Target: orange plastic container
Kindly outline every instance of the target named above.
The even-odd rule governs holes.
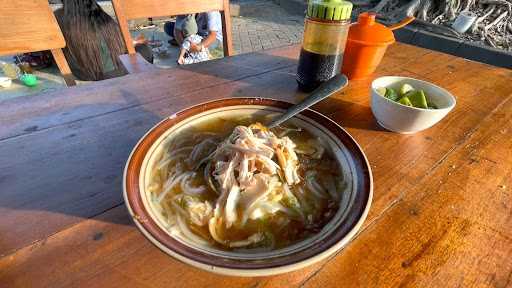
[[[408,17],[401,22],[392,26],[387,27],[375,21],[376,13],[366,12],[360,14],[358,18],[358,22],[352,25],[349,30],[342,68],[342,73],[346,75],[349,79],[355,79],[367,77],[373,73],[380,63],[388,46],[395,42],[394,33],[391,31],[402,27],[414,20],[414,17]]]

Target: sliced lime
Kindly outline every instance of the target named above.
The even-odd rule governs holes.
[[[414,107],[419,108],[428,109],[428,106],[425,94],[424,94],[423,90],[417,90],[407,93],[406,95],[409,99]]]
[[[412,85],[406,83],[402,85],[399,91],[400,95],[403,96],[409,92],[414,90],[413,86],[410,86]]]
[[[386,90],[388,90],[384,87],[378,87],[380,88],[376,88],[376,92],[380,95],[384,97],[386,94]]]
[[[407,97],[403,97],[397,102],[399,103],[406,106],[411,106],[411,107],[413,106],[409,98]]]
[[[438,109],[438,106],[430,101],[430,100],[427,96],[427,103],[428,109]]]

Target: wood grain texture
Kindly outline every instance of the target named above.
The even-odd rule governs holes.
[[[112,0],[113,5],[124,40],[128,50],[128,54],[136,54],[133,44],[132,38],[128,28],[128,20],[152,17],[163,17],[206,12],[213,11],[220,11],[222,20],[223,43],[224,55],[229,56],[235,55],[232,46],[231,23],[229,8],[229,0],[175,0],[171,1],[163,0]]]
[[[225,9],[225,0],[175,0],[171,1],[161,0],[113,0],[120,2],[125,15],[128,20],[152,17],[161,17],[187,14],[191,14],[212,11],[221,11]]]
[[[31,0],[29,1],[0,1],[0,55],[12,55],[45,50],[50,50],[65,82],[69,86],[74,86],[76,83],[62,50],[66,45],[64,38],[53,13],[46,0]]]
[[[321,271],[307,281],[306,287],[323,287],[335,285],[352,285],[362,287],[505,287],[511,286],[512,260],[512,193],[512,128],[512,95],[505,98],[496,110],[483,120],[480,127],[463,145],[459,145],[430,175],[418,183],[384,215],[373,223],[346,249],[336,257]]]
[[[167,98],[171,98],[220,84],[235,81],[242,81],[246,78],[297,64],[294,56],[298,54],[298,47],[292,46],[268,51],[264,53],[260,52],[225,58],[221,61],[210,61],[173,69],[157,69],[141,82],[140,76],[133,75],[96,82],[92,85],[84,85],[45,94],[41,94],[36,97],[21,97],[5,101],[0,106],[0,140],[20,136],[85,119]],[[109,93],[100,93],[108,89]],[[132,93],[123,93],[125,90]]]
[[[62,49],[52,49],[51,52],[54,59],[60,71],[62,76],[64,79],[67,86],[72,86],[76,85],[76,83],[73,75],[68,64],[63,52]]]
[[[224,9],[220,12],[221,14],[221,20],[223,24],[222,27],[223,42],[223,46],[224,56],[230,56],[234,55],[235,52],[233,48],[232,41],[232,30],[230,9],[229,0],[223,0],[223,5]]]
[[[136,54],[135,48],[133,44],[133,40],[131,34],[129,30],[128,21],[128,19],[123,8],[121,0],[111,0],[114,10],[115,15],[116,13],[116,18],[120,28],[128,53],[129,54]]]
[[[48,1],[44,0],[16,1],[9,1],[5,0],[0,2],[0,37],[1,41],[0,50],[0,55],[9,55],[61,48],[65,47],[65,41],[55,18],[49,6]]]
[[[425,79],[447,88],[457,97],[457,107],[441,122],[432,128],[413,135],[401,135],[385,131],[376,124],[369,108],[369,79],[351,82],[348,88],[314,107],[345,127],[362,146],[372,166],[375,186],[373,205],[362,232],[348,247],[331,259],[299,271],[277,276],[251,279],[219,276],[192,268],[167,256],[151,245],[133,226],[122,204],[120,181],[122,167],[136,140],[151,126],[162,118],[190,105],[216,98],[245,96],[273,97],[292,102],[302,99],[305,95],[297,91],[294,72],[298,48],[269,51],[239,58],[233,57],[181,70],[168,71],[144,73],[126,76],[106,83],[95,83],[93,89],[72,88],[65,91],[73,100],[55,109],[61,113],[69,109],[75,118],[51,117],[51,104],[40,115],[31,116],[32,106],[26,102],[10,102],[11,119],[25,115],[31,122],[41,118],[48,128],[0,140],[0,167],[0,212],[3,216],[0,220],[0,287],[58,287],[81,286],[180,287],[194,283],[194,287],[328,287],[335,286],[364,287],[453,287],[507,287],[511,271],[511,216],[512,126],[512,72],[405,45],[391,46],[376,75],[402,75]],[[236,81],[212,81],[213,85],[178,93],[168,92],[176,86],[194,86],[187,77],[209,74],[228,67],[238,67],[223,75]],[[103,106],[102,98],[117,104],[104,109],[79,110],[84,105]],[[7,123],[6,135],[18,129],[14,122]],[[274,63],[273,68],[244,68],[258,64],[265,66]],[[239,78],[234,76],[237,69],[249,77]],[[47,101],[61,96],[41,95]],[[171,75],[175,78],[164,84],[159,83]],[[435,68],[428,66],[439,58]]]
[[[126,71],[130,74],[135,74],[144,72],[148,72],[154,70],[158,70],[159,68],[146,61],[140,54],[136,53],[131,53],[133,54],[123,54],[119,56],[119,58],[122,64]]]

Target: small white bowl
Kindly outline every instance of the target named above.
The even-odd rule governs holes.
[[[444,89],[428,82],[407,77],[391,76],[386,76],[375,79],[372,83],[371,88],[371,108],[374,115],[380,125],[385,129],[399,133],[408,134],[415,133],[429,128],[438,122],[443,118],[455,107],[456,99],[451,93]],[[406,83],[411,85],[416,89],[420,89],[425,92],[429,101],[436,105],[439,109],[424,109],[406,106],[398,103],[382,96],[376,91],[377,88],[384,87],[389,87],[398,90],[401,85]]]

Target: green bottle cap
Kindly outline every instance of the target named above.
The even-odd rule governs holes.
[[[310,18],[325,20],[330,20],[339,21],[346,20],[350,19],[353,5],[352,3],[347,1],[341,0],[310,0],[308,4],[307,15]]]

